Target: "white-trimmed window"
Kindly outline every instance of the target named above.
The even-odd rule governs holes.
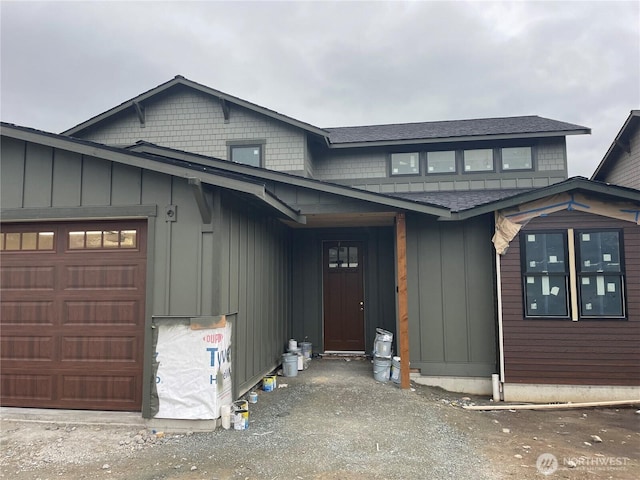
[[[411,152],[409,153],[391,153],[390,159],[391,175],[420,175],[420,156],[418,152]]]
[[[605,318],[620,319],[625,318],[625,298],[624,294],[625,280],[621,230],[576,230],[570,229],[562,231],[521,231],[521,269],[523,277],[524,314],[526,318],[553,318],[578,320],[582,319]]]
[[[526,147],[510,147],[501,149],[501,155],[502,169],[503,171],[518,170],[530,170],[533,168],[532,155],[532,148],[528,146]]]
[[[427,152],[427,174],[441,174],[445,173],[454,174],[456,173],[456,151],[433,151],[431,152]]]
[[[493,149],[474,149],[472,150],[464,150],[463,155],[464,173],[482,172],[489,172],[494,171],[494,166]]]

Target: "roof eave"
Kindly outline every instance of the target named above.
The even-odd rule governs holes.
[[[591,134],[591,129],[586,128],[584,129],[566,130],[547,132],[492,135],[478,135],[455,137],[443,137],[428,139],[410,139],[382,141],[360,142],[329,143],[329,148],[335,149],[348,148],[377,147],[387,146],[408,145],[463,142],[503,140],[529,138],[537,138],[560,137],[571,135]]]
[[[585,190],[594,193],[613,195],[631,201],[640,202],[640,191],[608,184],[598,182],[580,177],[575,177],[556,184],[522,193],[503,199],[485,204],[460,212],[455,212],[448,218],[440,218],[439,220],[455,221],[464,220],[518,205],[561,193],[572,190],[579,189]]]
[[[591,177],[591,180],[597,180],[601,172],[605,172],[609,168],[609,164],[615,150],[619,147],[620,141],[627,133],[627,132],[635,118],[640,117],[640,110],[631,110],[631,111],[625,122],[616,136],[599,164]]]

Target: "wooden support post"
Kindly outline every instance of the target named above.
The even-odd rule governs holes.
[[[396,216],[396,249],[398,292],[398,335],[401,363],[400,380],[401,378],[401,388],[406,389],[410,387],[409,338],[408,304],[407,285],[407,269],[406,246],[406,234],[405,213],[398,213]]]

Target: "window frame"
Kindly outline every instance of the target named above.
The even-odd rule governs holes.
[[[458,150],[452,149],[454,150],[448,149],[450,150],[435,150],[427,151],[425,155],[425,173],[427,176],[446,175],[457,175],[459,170],[458,163]],[[453,171],[437,172],[429,172],[429,154],[436,153],[444,153],[449,152],[453,153],[453,163],[454,169]]]
[[[520,236],[520,252],[523,314],[524,319],[559,320],[571,320],[571,309],[570,268],[569,259],[568,236],[567,230],[558,229],[550,230],[541,230],[521,231]],[[544,278],[559,277],[564,277],[564,295],[566,307],[566,315],[554,315],[533,315],[529,314],[527,290],[528,277],[540,278]],[[531,267],[527,263],[527,252],[526,245],[528,243],[528,235],[559,235],[562,237],[564,271],[561,272],[537,271],[533,271],[527,270]]]
[[[229,161],[241,165],[257,168],[265,168],[265,150],[266,140],[242,140],[240,141],[228,141],[227,144],[227,157]],[[259,151],[259,164],[258,166],[247,163],[239,162],[233,160],[233,150],[241,148],[257,148]]]
[[[598,320],[602,319],[619,320],[627,320],[626,289],[626,277],[624,247],[623,229],[619,228],[587,228],[585,229],[575,229],[574,233],[576,249],[575,253],[576,257],[576,273],[578,304],[578,316],[580,320]],[[599,233],[614,232],[618,234],[618,239],[619,271],[584,271],[582,251],[580,247],[581,243],[581,236],[584,234],[601,234]],[[603,314],[587,315],[583,314],[583,279],[596,277],[596,283],[598,276],[607,277],[614,277],[619,279],[619,290],[621,315],[611,315]],[[607,281],[607,289],[610,288]]]
[[[388,154],[388,158],[389,176],[392,177],[422,176],[423,169],[422,166],[422,153],[419,151],[412,151],[410,152],[392,152]],[[394,168],[393,159],[394,155],[411,155],[413,154],[417,155],[417,166],[418,170],[417,172],[399,173],[393,173]]]
[[[534,160],[535,156],[534,147],[530,145],[522,145],[518,146],[507,146],[499,148],[499,160],[500,168],[501,172],[525,172],[534,171],[535,167],[534,164]],[[503,153],[505,149],[517,149],[519,148],[528,148],[530,153],[530,167],[526,168],[504,168],[504,158]]]
[[[461,157],[462,155],[462,173],[465,175],[481,174],[492,173],[496,173],[496,155],[495,148],[467,148],[462,150]],[[472,170],[466,170],[466,162],[465,153],[472,151],[490,151],[491,153],[492,169]]]

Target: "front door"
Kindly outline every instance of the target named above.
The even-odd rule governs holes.
[[[350,241],[332,241],[323,243],[323,293],[324,319],[324,351],[365,351],[363,276],[363,243]]]

